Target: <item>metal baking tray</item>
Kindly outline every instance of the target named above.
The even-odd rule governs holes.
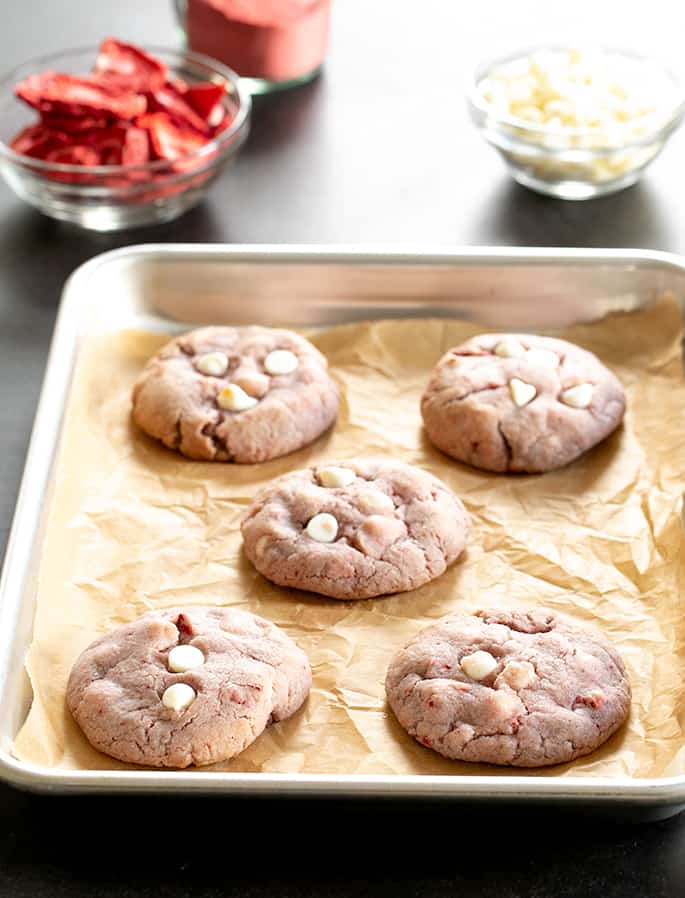
[[[474,319],[494,327],[539,330],[599,319],[614,310],[635,310],[669,290],[685,305],[685,260],[664,253],[645,251],[526,249],[402,250],[385,248],[248,246],[151,245],[127,248],[98,256],[77,269],[65,287],[30,445],[0,586],[0,777],[15,785],[45,792],[221,793],[254,795],[399,796],[534,804],[578,804],[596,807],[627,806],[642,816],[667,816],[685,808],[685,776],[655,779],[508,776],[318,775],[213,772],[54,770],[19,762],[11,755],[12,742],[28,711],[32,693],[22,660],[30,643],[35,603],[35,585],[64,409],[83,335],[100,331],[141,328],[172,332],[203,323],[253,323],[317,326],[362,319],[438,316]]]

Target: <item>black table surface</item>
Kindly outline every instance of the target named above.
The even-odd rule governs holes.
[[[256,101],[251,137],[236,166],[222,176],[203,205],[172,224],[111,235],[92,234],[48,220],[22,203],[0,184],[0,546],[4,551],[61,288],[70,271],[93,255],[111,248],[142,242],[314,243],[650,247],[677,252],[685,240],[685,212],[680,189],[683,136],[678,134],[640,184],[615,196],[576,205],[543,198],[515,185],[467,121],[462,95],[463,80],[473,57],[540,40],[585,38],[588,22],[596,39],[653,52],[678,53],[683,18],[665,0],[639,5],[579,1],[571,5],[486,0],[469,5],[438,0],[336,0],[331,49],[323,76],[304,88]],[[0,785],[0,894],[16,896],[205,895],[267,896],[348,895],[581,896],[658,898],[685,894],[685,814],[660,822],[629,824],[617,814],[599,819],[567,814],[448,805],[366,802],[37,797]],[[80,0],[23,0],[0,11],[0,59],[6,68],[48,51],[94,43],[107,34],[162,45],[177,41],[169,0],[121,0],[88,4]]]

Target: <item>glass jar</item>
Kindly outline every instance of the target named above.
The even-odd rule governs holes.
[[[311,80],[320,70],[327,49],[331,0],[173,0],[188,48],[225,63],[246,80],[248,89],[253,93],[264,93],[289,87]]]

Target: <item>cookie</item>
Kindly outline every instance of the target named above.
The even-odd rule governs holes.
[[[565,341],[528,335],[484,334],[450,350],[436,365],[421,401],[421,410],[427,435],[435,446],[455,459],[488,471],[540,473],[566,465],[603,440],[621,424],[625,409],[625,394],[619,380],[591,353]]]
[[[270,723],[286,719],[298,710],[310,692],[311,672],[307,657],[282,630],[260,617],[233,608],[195,607],[155,611],[98,637],[78,658],[71,671],[67,691],[67,706],[90,743],[98,750],[123,762],[159,767],[186,768],[228,760],[246,749]]]
[[[396,655],[387,672],[386,689],[389,704],[402,727],[419,742],[450,759],[523,767],[536,767],[566,762],[595,750],[623,724],[629,713],[631,690],[624,664],[616,649],[597,630],[587,629],[543,609],[530,612],[481,611],[474,615],[452,615],[421,631]]]
[[[362,599],[414,589],[442,574],[463,552],[469,530],[469,518],[460,500],[438,478],[409,465],[382,459],[367,459],[323,464],[287,474],[270,484],[255,497],[241,526],[246,555],[259,572],[276,584],[319,593],[338,599]]]
[[[327,360],[308,340],[290,331],[251,326],[247,327],[207,327],[179,336],[163,347],[147,364],[132,391],[133,419],[141,429],[167,446],[192,459],[247,463],[262,462],[288,454],[313,442],[335,421],[338,410],[338,391],[327,370]]]

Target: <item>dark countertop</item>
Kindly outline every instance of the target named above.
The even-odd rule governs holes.
[[[501,163],[467,123],[461,88],[469,57],[489,50],[493,26],[513,46],[554,34],[568,37],[591,14],[596,35],[609,34],[612,43],[652,50],[670,40],[676,52],[681,31],[666,0],[651,2],[649,19],[624,7],[618,20],[617,5],[577,2],[572,13],[540,11],[553,4],[482,2],[474,9],[440,0],[337,0],[331,52],[323,78],[297,91],[257,100],[252,135],[235,168],[225,173],[203,205],[173,224],[110,236],[84,233],[41,217],[0,186],[0,550],[4,550],[61,288],[70,272],[89,257],[111,248],[139,242],[338,242],[455,245],[487,244],[651,247],[678,252],[685,225],[679,182],[684,134],[678,135],[642,182],[621,195],[574,205],[539,197],[511,183]],[[667,898],[685,893],[685,815],[661,822],[636,825],[557,814],[550,816],[452,806],[364,803],[34,797],[0,785],[0,896],[231,895],[241,896],[368,895],[579,896]],[[1,67],[7,68],[39,53],[96,41],[106,34],[162,45],[176,40],[168,0],[85,4],[80,0],[21,0],[0,29]]]

